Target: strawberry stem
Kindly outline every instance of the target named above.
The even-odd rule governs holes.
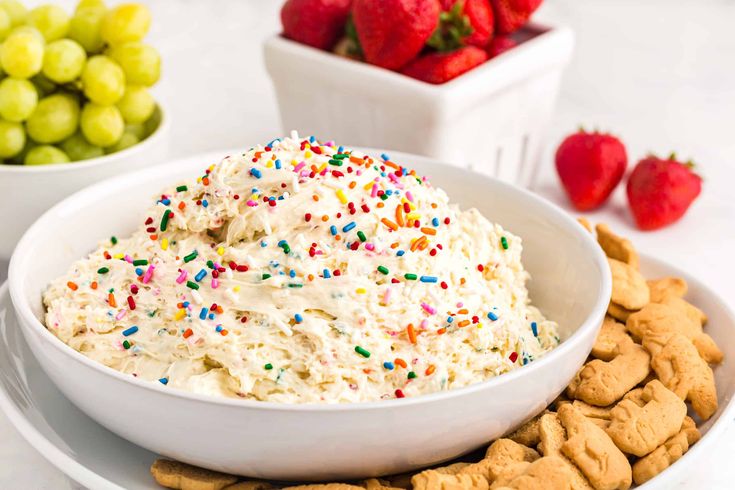
[[[428,46],[442,52],[452,51],[465,46],[465,38],[472,34],[474,30],[468,17],[463,12],[463,6],[462,2],[458,1],[447,11],[441,12],[439,18],[439,24],[437,28],[426,43]]]

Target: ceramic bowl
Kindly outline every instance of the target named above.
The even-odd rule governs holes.
[[[528,285],[533,303],[560,325],[561,344],[544,357],[510,373],[463,388],[410,398],[340,405],[293,405],[219,398],[188,393],[125,375],[92,361],[61,342],[43,327],[42,294],[49,282],[66,271],[71,263],[94,249],[99,239],[132,233],[152,196],[168,185],[195,174],[213,162],[211,158],[194,157],[94,185],[70,197],[48,211],[24,234],[11,261],[9,283],[11,295],[25,338],[44,370],[64,395],[97,422],[130,441],[165,456],[212,469],[256,477],[291,480],[343,479],[401,472],[452,459],[508,432],[547,406],[562,391],[589,354],[610,298],[611,280],[606,259],[590,234],[562,210],[534,194],[496,180],[420,157],[393,153],[393,159],[427,176],[465,209],[473,206],[523,239],[523,261],[532,278]]]

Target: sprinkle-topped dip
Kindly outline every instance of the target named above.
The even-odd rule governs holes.
[[[44,295],[47,328],[64,342],[90,358],[122,372],[166,386],[203,394],[287,403],[352,402],[408,397],[471,385],[527,364],[558,345],[557,326],[531,305],[525,285],[528,275],[521,264],[521,240],[472,209],[462,211],[450,204],[445,193],[385,154],[373,157],[313,138],[301,139],[295,133],[206,167],[195,179],[173,186],[157,196],[136,230],[127,238],[106,238],[88,258],[76,262],[66,275],[54,281]]]

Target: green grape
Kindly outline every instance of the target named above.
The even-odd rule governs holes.
[[[29,24],[37,28],[48,42],[60,39],[66,36],[69,30],[70,21],[70,17],[59,5],[48,4],[32,9],[28,16],[28,20]]]
[[[124,132],[133,134],[137,137],[139,141],[144,139],[146,136],[146,129],[144,124],[126,124],[125,129],[124,127]]]
[[[8,75],[18,78],[29,78],[39,72],[42,66],[44,50],[44,43],[42,38],[35,29],[27,27],[24,27],[13,30],[4,42],[0,54],[0,63],[3,69]]]
[[[30,79],[36,89],[38,93],[41,97],[52,94],[56,89],[56,85],[41,73],[39,73]]]
[[[38,94],[34,85],[30,81],[23,79],[5,78],[0,83],[0,116],[7,121],[20,122],[26,120],[34,111],[38,102]]]
[[[151,116],[155,108],[155,100],[145,87],[139,86],[127,86],[125,93],[117,105],[126,123],[135,124],[144,122]]]
[[[73,39],[83,46],[88,53],[96,53],[101,51],[104,46],[104,42],[101,36],[101,25],[107,10],[103,7],[85,7],[83,8],[78,8],[71,20],[69,34],[69,38]]]
[[[118,152],[124,150],[133,146],[140,142],[139,138],[132,133],[124,132],[123,133],[119,140],[113,145],[105,148],[105,153],[109,154]]]
[[[45,50],[42,71],[45,76],[50,80],[57,83],[66,83],[75,80],[82,72],[86,59],[86,54],[84,49],[81,45],[74,41],[69,39],[62,39],[52,42],[47,45]]]
[[[12,22],[10,17],[8,13],[4,9],[0,8],[0,40],[5,39],[9,34],[12,28]]]
[[[72,161],[79,161],[103,156],[106,152],[100,147],[94,145],[88,142],[81,132],[77,132],[66,140],[60,145]]]
[[[150,11],[144,6],[140,4],[131,3],[117,6],[108,12],[103,21],[101,30],[102,38],[108,43],[113,46],[132,41],[139,41],[143,39],[147,33],[150,26],[151,18]]]
[[[98,146],[105,147],[114,145],[122,136],[124,129],[124,121],[118,109],[114,106],[104,106],[93,103],[87,103],[82,110],[80,126],[85,137],[90,143]]]
[[[9,15],[11,22],[12,26],[17,26],[22,24],[26,21],[28,14],[26,7],[18,0],[0,0],[0,7]]]
[[[82,73],[81,79],[84,93],[91,101],[101,105],[111,105],[116,103],[123,95],[125,90],[125,76],[123,71],[119,65],[106,56],[102,55],[96,55],[89,59]]]
[[[80,0],[77,4],[75,9],[75,13],[82,9],[89,8],[101,8],[106,9],[106,6],[104,0]]]
[[[126,79],[129,84],[151,86],[157,82],[160,76],[160,67],[161,63],[160,56],[156,49],[149,45],[135,42],[131,42],[116,46],[110,49],[108,55],[121,66],[126,75]]]
[[[26,140],[25,144],[22,150],[18,153],[12,157],[8,158],[6,161],[13,164],[22,165],[24,162],[26,154],[34,147],[38,145],[29,138],[25,138]]]
[[[79,108],[77,100],[73,96],[66,94],[53,94],[40,100],[35,111],[30,116],[26,123],[26,128],[30,137],[38,143],[57,143],[71,136],[77,129],[79,122]]]
[[[29,150],[25,157],[24,162],[25,165],[42,165],[62,163],[66,163],[70,162],[69,156],[60,149],[51,145],[39,145]]]
[[[162,113],[158,107],[154,111],[151,117],[143,123],[145,129],[145,133],[146,137],[147,137],[154,133],[160,126],[162,118]]]
[[[22,124],[15,122],[0,120],[0,158],[8,158],[18,154],[23,150],[26,140],[26,136]]]

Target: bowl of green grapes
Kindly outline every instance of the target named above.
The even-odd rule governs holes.
[[[161,74],[161,59],[157,50],[144,41],[151,23],[151,14],[145,6],[135,3],[106,4],[103,0],[80,0],[71,13],[57,4],[46,4],[30,9],[18,0],[0,0],[0,219],[4,229],[0,236],[0,259],[9,257],[17,241],[30,223],[51,206],[71,193],[95,182],[160,162],[168,153],[168,122],[165,112],[151,91]]]

